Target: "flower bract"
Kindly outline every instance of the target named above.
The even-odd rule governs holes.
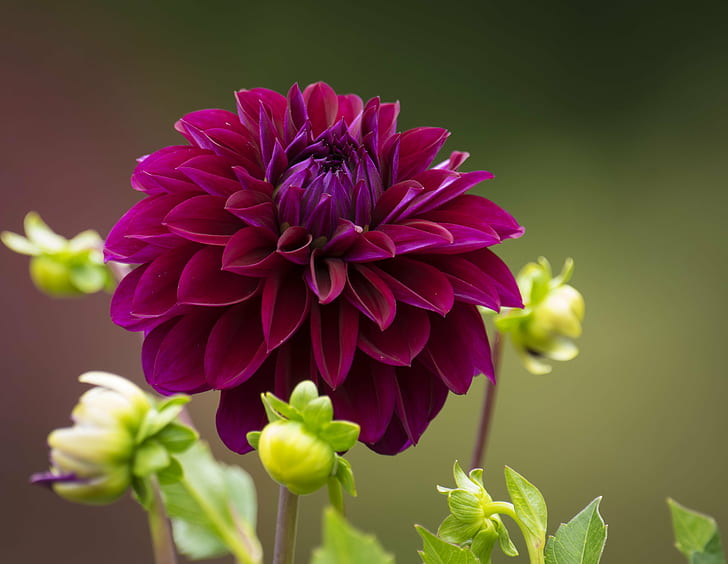
[[[474,186],[493,177],[488,171],[457,172],[468,154],[456,152],[439,165],[431,166],[449,134],[445,129],[427,126],[397,133],[398,104],[337,94],[326,83],[316,83],[301,90],[295,84],[286,96],[261,88],[236,92],[237,113],[216,109],[197,111],[183,117],[176,126],[188,144],[163,148],[142,159],[132,175],[132,186],[146,195],[119,220],[106,241],[106,259],[140,265],[122,280],[112,302],[112,319],[127,330],[144,331],[143,366],[148,382],[161,393],[221,391],[217,420],[219,435],[231,450],[243,453],[251,449],[245,433],[262,428],[267,419],[258,397],[265,391],[287,398],[296,383],[309,378],[332,400],[336,417],[360,424],[360,440],[379,453],[394,454],[415,443],[444,404],[449,391],[463,395],[477,373],[493,378],[488,340],[477,307],[522,306],[520,294],[510,271],[489,248],[524,231],[511,215],[486,198],[466,193]]]

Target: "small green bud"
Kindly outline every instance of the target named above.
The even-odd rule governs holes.
[[[443,540],[463,546],[470,546],[472,550],[483,562],[487,562],[495,542],[500,541],[502,546],[510,545],[510,539],[500,517],[492,511],[492,498],[484,487],[482,479],[483,469],[473,469],[467,476],[456,460],[453,471],[457,488],[446,488],[438,485],[438,491],[447,496],[450,513],[443,521],[438,530],[438,536]]]
[[[523,309],[504,309],[495,319],[496,326],[503,334],[509,334],[527,369],[533,374],[545,374],[551,371],[551,366],[543,360],[553,360],[564,361],[573,359],[578,353],[578,349],[573,340],[581,335],[585,306],[583,297],[576,289],[567,284],[573,272],[573,259],[567,259],[561,273],[553,278],[550,263],[541,256],[536,263],[528,263],[516,277],[525,304]]]
[[[7,247],[18,253],[31,256],[30,265],[31,279],[39,290],[54,297],[66,297],[93,293],[113,287],[113,277],[104,263],[102,251],[103,241],[96,231],[89,230],[85,231],[68,240],[53,232],[37,213],[29,212],[24,219],[25,237],[11,232],[5,231],[0,234],[0,238]]]
[[[246,434],[250,445],[258,451],[262,464],[272,478],[295,494],[302,495],[316,491],[333,478],[352,495],[357,495],[350,463],[336,453],[346,451],[355,445],[359,435],[359,426],[353,422],[333,420],[333,408],[330,398],[318,395],[318,390],[313,382],[305,381],[298,384],[292,392],[288,403],[267,392],[261,395],[270,422],[261,432],[255,431]]]
[[[307,430],[302,423],[295,421],[285,421],[281,420],[268,424],[261,433],[258,443],[258,450],[261,461],[266,470],[274,480],[296,494],[301,495],[312,493],[325,485],[335,469],[336,456],[332,447],[313,433]]]
[[[170,406],[177,413],[175,406],[188,398],[167,398],[156,405],[152,399],[133,383],[116,375],[102,372],[89,372],[79,378],[81,382],[97,385],[83,394],[71,414],[74,426],[55,430],[49,436],[51,467],[49,472],[34,475],[30,481],[48,485],[59,495],[71,501],[89,504],[108,504],[122,496],[137,478],[143,478],[158,472],[173,473],[179,464],[169,454],[187,449],[198,437],[195,431],[170,418]]]

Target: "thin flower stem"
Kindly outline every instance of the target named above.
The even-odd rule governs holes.
[[[280,486],[278,509],[274,547],[273,564],[293,564],[296,534],[298,507],[298,496],[292,493],[284,486]]]
[[[483,467],[485,459],[486,448],[494,410],[495,406],[496,390],[496,385],[486,379],[486,387],[480,422],[471,460],[470,468]],[[492,357],[495,381],[498,382],[500,364],[504,339],[500,332],[496,331],[492,351]]]
[[[160,490],[156,479],[152,479],[151,484],[153,492],[153,496],[150,507],[148,509],[148,518],[154,554],[154,560],[155,564],[176,564],[177,562],[175,547],[172,537],[169,521],[166,516]]]

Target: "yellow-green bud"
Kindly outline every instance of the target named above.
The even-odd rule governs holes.
[[[182,452],[198,438],[195,431],[174,421],[189,397],[176,396],[156,402],[130,381],[112,374],[101,372],[89,372],[78,378],[82,382],[97,385],[83,394],[71,414],[74,426],[54,430],[49,436],[51,471],[34,475],[30,481],[48,485],[59,495],[71,501],[89,504],[108,504],[119,498],[133,485],[150,475],[166,471],[170,479],[179,466],[170,453]]]
[[[302,495],[312,493],[326,484],[328,479],[335,471],[336,454],[329,444],[304,427],[303,423],[297,421],[279,420],[268,424],[261,432],[257,447],[262,464],[272,478],[295,494]]]
[[[516,277],[525,304],[523,309],[505,309],[496,318],[495,323],[500,332],[509,334],[527,369],[534,374],[544,374],[551,371],[551,366],[543,360],[555,360],[564,361],[573,359],[578,353],[578,349],[573,340],[581,335],[585,306],[583,297],[576,289],[566,283],[570,278],[573,271],[573,259],[567,259],[560,275],[553,278],[549,262],[541,256],[536,263],[528,263]]]
[[[52,231],[36,212],[29,212],[25,218],[24,224],[26,237],[5,230],[0,236],[2,242],[9,248],[18,253],[31,256],[30,267],[31,279],[39,290],[52,296],[63,297],[93,293],[113,287],[113,277],[104,263],[101,249],[103,242],[97,232],[90,230],[85,231],[68,240]]]

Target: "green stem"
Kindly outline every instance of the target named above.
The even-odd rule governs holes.
[[[289,491],[285,486],[280,486],[279,495],[278,511],[274,547],[273,564],[292,564],[294,559],[294,553],[296,538],[296,534],[298,507],[298,496]]]
[[[531,564],[545,564],[544,547],[544,539],[536,538],[517,515],[513,504],[506,502],[490,502],[483,506],[484,513],[486,517],[496,514],[506,515],[516,522],[526,543],[529,555],[529,560]]]
[[[496,386],[487,379],[485,385],[485,394],[481,414],[480,422],[471,460],[470,468],[483,467],[485,459],[486,448],[495,406]],[[492,359],[494,370],[494,378],[497,383],[498,380],[504,338],[502,334],[496,330],[492,350]]]
[[[332,476],[328,480],[328,492],[330,505],[333,506],[343,517],[345,514],[345,509],[342,486],[341,485],[337,478]]]
[[[161,498],[161,493],[156,479],[151,479],[150,484],[153,492],[153,496],[149,507],[147,511],[154,556],[154,560],[155,564],[176,564],[177,562],[174,542],[173,543],[169,522],[165,513],[164,505]]]

